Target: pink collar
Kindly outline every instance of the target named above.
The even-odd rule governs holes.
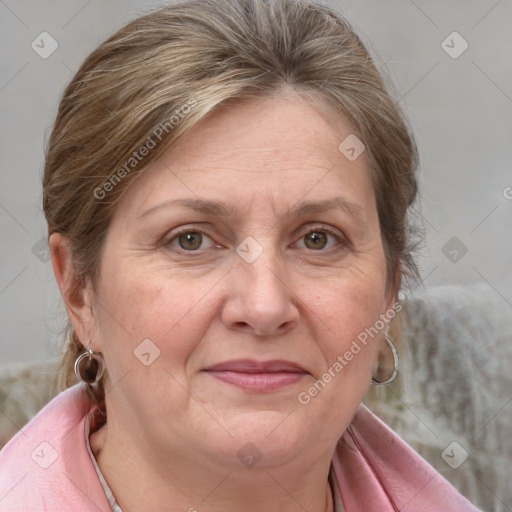
[[[58,510],[72,510],[76,512],[110,511],[110,506],[86,446],[85,421],[95,404],[84,388],[77,384],[61,393],[42,409],[32,421],[10,440],[0,453],[0,512]],[[336,479],[346,512],[393,512],[397,511],[418,512],[479,512],[438,473],[380,420],[361,404],[354,419],[337,444],[332,461]]]
[[[480,511],[465,498],[426,461],[421,457],[382,421],[361,404],[351,424],[341,437],[337,445],[332,461],[346,512],[365,512],[369,511],[390,512],[402,511],[421,512],[476,512]]]

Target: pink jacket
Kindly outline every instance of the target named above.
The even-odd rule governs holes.
[[[92,400],[79,384],[60,394],[41,410],[33,420],[11,439],[0,453],[0,512],[31,511],[110,512],[110,507],[88,452],[85,439],[85,416],[94,406]],[[332,462],[341,495],[347,512],[478,512],[477,508],[464,498],[438,473],[380,420],[361,404],[349,429],[340,437]]]

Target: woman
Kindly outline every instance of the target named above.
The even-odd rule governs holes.
[[[70,333],[63,362],[66,388],[1,452],[0,510],[291,511],[468,511],[477,510],[360,403],[371,382],[388,383],[396,373],[397,356],[386,328],[401,306],[396,300],[403,276],[416,273],[409,249],[407,211],[416,195],[414,140],[362,44],[345,20],[323,5],[289,0],[192,0],[171,5],[131,22],[99,47],[86,60],[65,91],[49,143],[44,180],[44,200],[54,272],[70,318]],[[379,353],[387,352],[396,365],[389,375],[377,376]]]

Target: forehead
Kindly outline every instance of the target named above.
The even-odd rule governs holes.
[[[163,157],[139,178],[128,191],[125,206],[135,208],[137,216],[165,201],[192,199],[201,200],[217,203],[224,213],[235,214],[255,203],[270,205],[280,215],[299,203],[325,201],[338,197],[337,206],[344,202],[345,206],[353,205],[352,211],[363,208],[373,200],[373,192],[365,153],[351,162],[339,150],[340,143],[351,135],[350,128],[340,123],[340,128],[334,128],[314,108],[298,95],[287,95],[275,98],[246,100],[235,105],[220,108],[205,118],[168,150]],[[222,213],[218,207],[215,214]]]
[[[292,90],[274,97],[255,99],[248,99],[221,106],[205,118],[185,137],[174,146],[174,153],[180,153],[192,163],[194,159],[213,159],[223,161],[229,165],[230,158],[244,158],[247,166],[244,170],[259,172],[285,169],[289,166],[294,168],[305,160],[313,167],[324,167],[339,156],[338,144],[351,132],[348,124],[340,119],[340,127],[335,128],[322,116],[320,112],[301,96]]]

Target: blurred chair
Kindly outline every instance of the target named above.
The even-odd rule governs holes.
[[[512,458],[512,306],[486,283],[467,286],[439,286],[416,292],[408,297],[401,315],[403,325],[399,337],[400,370],[399,377],[391,385],[379,387],[372,386],[365,400],[366,405],[412,446],[448,480],[475,504],[486,511],[503,512],[512,510],[512,487],[510,483]]]
[[[0,368],[0,450],[15,433],[16,433],[48,402],[56,395],[56,380],[57,362],[43,362],[39,363],[19,363]]]

